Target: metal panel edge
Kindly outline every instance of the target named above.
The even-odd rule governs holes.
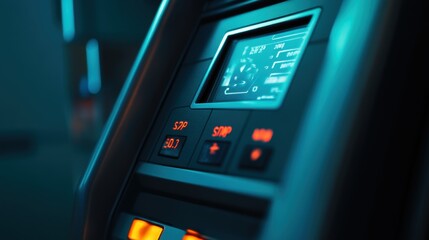
[[[137,169],[137,173],[144,175],[190,184],[235,193],[261,198],[270,199],[275,195],[277,188],[275,184],[270,182],[239,177],[211,173],[192,170],[170,167],[148,163],[141,163]]]
[[[149,130],[143,127],[151,124],[159,108],[159,104],[153,104],[160,101],[160,96],[164,96],[168,86],[187,45],[198,24],[205,2],[196,0],[181,1],[175,0],[163,0],[161,4],[133,65],[104,128],[103,132],[92,156],[86,171],[83,176],[77,190],[73,217],[74,239],[96,239],[105,238],[112,210],[118,199],[134,163],[140,145]],[[169,36],[176,34],[179,29],[183,29],[180,38],[176,39],[176,47],[181,45],[169,55],[168,61],[164,61],[165,69],[161,72],[162,78],[155,87],[151,80],[159,68],[153,67],[158,62],[156,58],[164,57],[168,48],[162,43],[169,40]],[[179,14],[183,8],[193,9],[192,13],[184,17]],[[142,89],[150,87],[154,90],[147,94],[142,95]],[[164,25],[173,24],[177,26],[186,26],[186,28],[172,28]]]
[[[321,239],[327,222],[328,208],[334,188],[336,178],[339,174],[339,167],[345,150],[347,146],[347,138],[351,132],[352,122],[357,113],[354,108],[350,107],[356,104],[362,96],[365,85],[373,84],[368,66],[372,66],[371,61],[367,62],[366,68],[359,68],[363,56],[369,53],[362,49],[369,48],[375,51],[369,55],[375,56],[376,52],[382,51],[386,44],[381,43],[379,38],[374,39],[373,32],[379,36],[388,30],[384,29],[387,17],[391,15],[393,11],[380,14],[380,10],[395,2],[365,0],[359,1],[345,0],[341,7],[331,32],[323,66],[316,83],[315,91],[307,109],[290,156],[288,156],[288,165],[285,167],[281,187],[285,191],[279,191],[273,202],[264,229],[258,239]]]

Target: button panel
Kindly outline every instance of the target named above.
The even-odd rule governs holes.
[[[289,121],[296,120],[295,117],[286,117],[279,111],[253,111],[250,116],[237,146],[237,150],[234,154],[227,170],[228,174],[261,179],[273,180],[277,180],[282,172],[288,156],[294,131],[297,129],[288,123]]]
[[[278,130],[266,124],[260,123],[249,122],[244,131],[237,148],[241,150],[235,153],[231,164],[228,169],[228,173],[235,175],[239,175],[249,177],[257,177],[264,178],[271,175],[273,168],[279,168],[275,165],[273,165],[275,154],[278,153],[278,149],[274,149],[275,143],[279,144],[280,138]]]
[[[179,108],[174,110],[166,123],[149,161],[165,165],[184,167],[188,165],[198,141],[211,112],[210,110],[191,110],[187,108]]]
[[[279,175],[282,164],[279,160],[279,155],[283,157],[289,143],[284,139],[289,135],[286,131],[265,122],[279,121],[278,113],[274,112],[225,110],[192,110],[188,108],[179,108],[172,112],[156,145],[149,161],[160,164],[210,172],[214,172],[251,177],[270,179]],[[286,149],[273,149],[279,145],[283,145]],[[256,113],[257,118],[252,117]],[[260,118],[263,112],[264,118]]]
[[[195,169],[214,172],[223,172],[225,171],[237,143],[240,139],[241,133],[249,115],[249,111],[221,110],[213,110],[213,111],[202,133],[200,141],[196,146],[196,150],[189,166],[190,168]],[[215,157],[211,157],[206,155],[209,151],[210,146],[212,149],[219,148],[219,156]],[[217,147],[212,144],[216,143]]]

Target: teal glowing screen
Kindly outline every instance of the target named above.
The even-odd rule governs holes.
[[[286,30],[264,35],[253,37],[233,40],[228,49],[224,61],[207,102],[233,102],[242,101],[259,102],[276,101],[285,95],[289,87],[294,72],[303,51],[305,40],[308,34],[308,29],[306,25],[300,27]]]

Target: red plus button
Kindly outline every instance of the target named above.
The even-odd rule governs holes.
[[[229,142],[221,141],[205,141],[202,147],[198,160],[199,163],[213,165],[220,165],[225,157],[229,147]]]

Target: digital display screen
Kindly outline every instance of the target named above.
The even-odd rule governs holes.
[[[281,106],[290,87],[295,73],[319,17],[321,9],[313,9],[306,11],[246,26],[236,29],[232,29],[224,34],[214,57],[194,97],[191,108],[200,109],[277,109]]]
[[[232,40],[225,56],[224,64],[221,67],[218,75],[207,102],[226,102],[249,101],[259,102],[260,101],[275,101],[284,96],[291,82],[294,71],[298,63],[298,60],[303,51],[304,43],[308,33],[308,28],[305,26],[259,36]]]
[[[163,144],[159,152],[159,154],[167,157],[178,158],[180,155],[182,149],[186,140],[186,137],[182,136],[166,136]]]

